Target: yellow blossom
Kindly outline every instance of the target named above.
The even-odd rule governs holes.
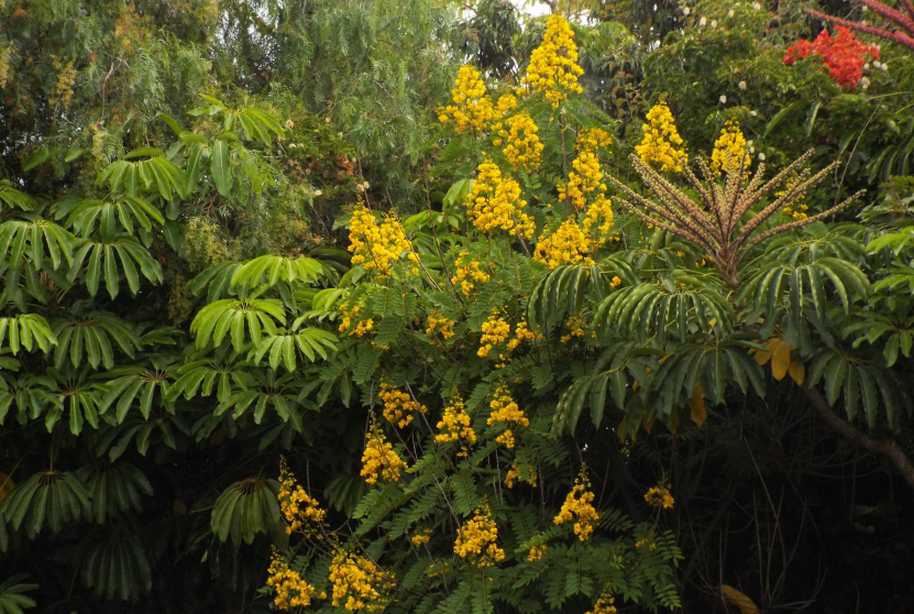
[[[323,522],[326,516],[326,511],[321,508],[317,499],[308,494],[295,478],[284,459],[282,459],[280,469],[278,498],[281,513],[287,525],[287,532],[290,534],[297,531],[303,531],[311,525],[318,525]]]
[[[534,259],[545,264],[548,268],[553,269],[565,264],[592,264],[592,260],[589,255],[592,249],[590,241],[574,218],[568,218],[552,233],[540,238],[534,251]]]
[[[410,542],[414,547],[418,547],[423,545],[429,543],[431,538],[432,533],[431,529],[426,528],[418,531],[410,536]]]
[[[526,111],[511,117],[505,122],[506,126],[501,126],[497,133],[495,141],[496,146],[504,145],[502,151],[506,158],[513,167],[530,172],[539,167],[544,146],[538,135],[538,128],[532,117]]]
[[[615,605],[614,597],[611,593],[603,592],[595,603],[592,610],[585,611],[585,614],[617,614],[617,609]]]
[[[588,238],[595,248],[603,245],[612,239],[610,234],[614,223],[614,215],[611,200],[603,195],[599,195],[587,208],[581,226],[582,231]]]
[[[526,557],[528,562],[536,562],[542,560],[548,551],[548,544],[538,544],[533,546],[529,549]]]
[[[433,336],[438,333],[444,340],[448,340],[454,337],[454,320],[449,319],[437,312],[432,312],[427,316],[425,333],[430,336]]]
[[[582,470],[571,489],[567,494],[559,513],[553,518],[553,524],[560,525],[573,521],[573,531],[580,541],[585,541],[589,539],[599,518],[599,514],[593,505],[595,494],[591,491],[589,479]]]
[[[375,270],[384,275],[390,274],[393,265],[405,255],[413,264],[418,264],[418,258],[399,221],[389,213],[379,224],[370,210],[360,205],[353,212],[350,224],[349,238],[350,242],[348,249],[353,255],[351,260],[353,265],[362,265],[365,270]]]
[[[412,422],[416,412],[423,414],[427,413],[427,407],[423,404],[413,399],[408,392],[396,389],[386,383],[382,383],[379,392],[379,397],[383,404],[383,415],[386,420],[400,428],[404,428]]]
[[[640,160],[646,164],[656,165],[664,171],[681,172],[688,159],[684,146],[684,142],[678,132],[672,113],[666,103],[660,102],[653,106],[647,114],[647,123],[643,124],[643,137],[641,143],[634,148]]]
[[[647,504],[653,507],[666,509],[669,510],[674,508],[675,501],[670,491],[666,486],[661,485],[657,485],[649,488],[644,494],[644,499]]]
[[[476,228],[485,234],[498,230],[502,230],[514,236],[526,239],[531,238],[534,230],[534,221],[523,211],[527,203],[521,197],[521,187],[515,180],[503,175],[498,166],[487,159],[477,167],[477,176],[465,200],[469,216]]]
[[[370,333],[374,327],[373,319],[357,319],[361,311],[361,306],[357,304],[349,306],[344,303],[339,306],[340,323],[337,330],[342,334],[347,333],[352,336],[361,337]]]
[[[582,151],[586,150],[595,151],[609,147],[612,143],[612,138],[608,132],[600,128],[590,128],[579,133],[577,140],[576,147],[578,151]]]
[[[585,325],[583,317],[579,314],[572,314],[566,321],[565,326],[568,331],[568,334],[562,336],[560,340],[563,343],[568,343],[574,338],[584,337],[585,335],[584,325]]]
[[[506,346],[509,351],[514,351],[518,346],[527,341],[533,341],[537,340],[541,337],[529,328],[526,320],[521,320],[515,327],[513,338],[509,340]]]
[[[747,142],[743,133],[737,124],[728,120],[715,142],[711,158],[711,168],[713,172],[718,173],[722,170],[728,174],[747,171],[751,162],[747,149]]]
[[[478,260],[469,260],[469,251],[463,250],[459,254],[454,263],[455,273],[451,278],[451,283],[460,288],[462,293],[466,296],[470,295],[474,289],[476,284],[487,283],[490,279],[490,275],[482,270]]]
[[[435,442],[442,443],[460,442],[461,447],[457,454],[458,457],[465,458],[469,455],[469,447],[477,442],[477,435],[472,426],[471,418],[465,410],[464,401],[456,396],[444,409],[441,418],[435,425],[439,432],[435,435]]]
[[[339,551],[334,557],[330,565],[329,578],[332,589],[332,605],[352,611],[381,612],[387,607],[392,592],[396,584],[392,575],[382,569],[372,560],[349,552]]]
[[[399,481],[401,473],[406,467],[405,463],[388,440],[379,426],[373,425],[368,434],[362,457],[362,466],[360,474],[368,486],[373,486],[380,480],[394,482]]]
[[[482,336],[477,354],[480,358],[485,358],[489,356],[496,345],[503,343],[509,338],[511,330],[510,324],[499,315],[497,311],[493,311],[481,325]]]
[[[574,33],[567,20],[560,15],[554,14],[548,19],[542,43],[532,52],[529,64],[522,82],[533,90],[542,94],[554,109],[567,97],[568,93],[581,93],[583,89],[578,80],[583,73],[583,69],[578,63],[578,52],[574,37]]]
[[[611,280],[611,286],[614,288],[620,287],[622,283],[622,279],[618,276],[614,276]]]
[[[481,131],[485,129],[488,123],[496,118],[496,111],[492,102],[487,94],[485,84],[479,71],[471,65],[462,65],[458,71],[451,93],[451,104],[438,110],[438,118],[440,122],[446,124],[453,121],[457,133],[461,133],[471,129]]]
[[[504,480],[505,486],[512,490],[518,478],[527,483],[531,486],[535,486],[537,482],[537,475],[532,466],[526,465],[518,466],[517,464],[513,464],[506,472]]]
[[[505,551],[497,545],[498,533],[498,528],[488,508],[478,508],[471,519],[459,527],[457,536],[454,546],[454,553],[461,558],[468,559],[476,566],[481,568],[490,567],[505,559]]]
[[[529,426],[529,419],[513,398],[507,388],[500,385],[496,390],[495,394],[490,403],[491,412],[487,420],[487,426],[505,425],[523,427]],[[507,428],[496,437],[496,442],[510,449],[515,445],[514,433],[512,428]]]
[[[601,194],[606,191],[606,185],[603,181],[603,174],[598,156],[593,150],[587,149],[580,152],[572,162],[572,171],[569,172],[567,181],[558,182],[558,195],[560,200],[571,202],[577,210],[583,209],[586,205],[588,195],[595,192]]]
[[[326,599],[326,594],[321,591],[317,591],[313,585],[308,582],[296,571],[291,569],[287,560],[274,549],[268,571],[268,577],[266,583],[274,592],[273,604],[275,609],[286,611],[296,608],[309,607],[314,599]]]

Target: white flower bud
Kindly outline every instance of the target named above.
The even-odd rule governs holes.
[[[739,89],[744,91],[747,90],[747,84],[745,80],[741,80],[738,84]]]
[[[699,26],[701,27],[705,27],[707,24],[707,18],[704,16],[703,15],[699,21]]]
[[[719,99],[719,102],[722,104],[726,104],[727,102],[727,96],[725,95],[721,95]]]

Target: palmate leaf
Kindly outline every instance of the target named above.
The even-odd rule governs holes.
[[[78,199],[61,202],[55,206],[55,216],[58,220],[62,219],[81,236],[88,237],[98,228],[103,236],[113,236],[122,232],[132,236],[139,229],[149,232],[156,225],[162,225],[165,221],[163,214],[153,205],[141,197],[128,195],[112,200],[90,199]]]
[[[58,269],[63,262],[71,264],[73,246],[75,239],[66,229],[47,219],[37,216],[31,216],[26,219],[7,220],[0,225],[0,260],[12,269],[20,268],[27,259],[30,266],[36,269],[42,269],[47,261],[53,270]]]
[[[36,420],[49,406],[60,405],[60,396],[56,392],[56,383],[53,378],[45,375],[27,374],[17,379],[9,382],[4,379],[0,379],[0,426],[2,426],[10,410],[15,407],[19,424],[25,425],[30,420]]]
[[[21,614],[25,611],[37,607],[37,602],[26,594],[38,589],[39,585],[32,583],[26,582],[27,576],[20,574],[9,577],[0,583],[0,614]]]
[[[105,465],[84,468],[77,471],[77,476],[86,487],[90,497],[89,518],[97,524],[105,524],[125,512],[142,511],[142,498],[153,494],[152,486],[142,471],[129,462],[119,462]]]
[[[241,364],[220,361],[210,358],[184,362],[175,369],[175,380],[166,393],[166,400],[170,403],[182,396],[187,400],[200,396],[207,397],[212,395],[215,389],[218,403],[226,403],[233,393],[254,384],[254,380]]]
[[[98,595],[107,599],[134,600],[151,590],[151,571],[145,550],[136,530],[123,524],[114,529],[108,527],[96,533],[100,540],[92,543],[89,547],[82,564],[82,581]]]
[[[128,417],[122,424],[103,430],[97,444],[96,453],[101,456],[107,453],[109,460],[113,462],[120,458],[132,444],[139,454],[145,456],[150,447],[166,446],[174,451],[177,446],[177,438],[190,430],[178,416],[169,414],[162,414],[148,421],[138,416],[134,418]]]
[[[295,282],[311,283],[319,278],[324,270],[320,261],[307,257],[302,256],[294,258],[272,255],[264,255],[240,264],[234,271],[231,278],[231,286],[249,289],[263,285],[271,287],[280,282],[290,283]]]
[[[236,109],[228,106],[222,101],[215,97],[207,95],[200,96],[207,103],[205,106],[193,109],[190,114],[196,116],[207,115],[211,117],[222,117],[224,131],[237,132],[239,128],[244,138],[250,141],[258,141],[268,148],[272,143],[272,139],[283,134],[284,129],[277,119],[269,110],[250,105],[244,106]]]
[[[567,316],[578,311],[590,289],[610,288],[610,281],[597,266],[573,265],[562,265],[551,271],[538,282],[529,296],[527,307],[527,320],[541,330],[547,330],[564,322]]]
[[[60,403],[49,406],[45,412],[44,420],[47,431],[52,432],[58,421],[67,413],[69,430],[72,435],[77,436],[81,433],[86,422],[96,430],[99,426],[99,417],[101,413],[101,404],[105,390],[101,385],[89,382],[81,378],[78,381],[62,382],[58,392]]]
[[[162,269],[160,264],[138,240],[126,235],[101,237],[99,240],[85,239],[75,252],[70,277],[71,282],[80,277],[84,279],[86,288],[93,297],[97,294],[101,281],[104,280],[106,289],[111,299],[117,298],[121,285],[121,277],[125,278],[131,293],[136,296],[140,289],[140,274],[153,284],[162,283]]]
[[[202,296],[205,291],[207,301],[212,302],[218,299],[233,295],[232,290],[231,280],[235,272],[240,265],[236,263],[221,263],[209,267],[197,275],[189,282],[188,286],[192,294],[196,296]]]
[[[0,505],[0,510],[14,530],[24,529],[29,538],[33,538],[46,527],[56,534],[68,524],[80,521],[87,515],[89,508],[89,496],[83,484],[72,473],[50,470],[34,474],[18,484],[14,490]]]
[[[280,525],[280,512],[277,497],[279,486],[276,481],[259,478],[250,478],[234,483],[222,492],[214,504],[210,522],[212,531],[222,543],[229,540],[237,547],[244,543],[248,544],[252,543],[257,534],[277,531]]]
[[[186,197],[187,179],[183,172],[160,151],[153,148],[143,148],[128,153],[126,159],[113,162],[104,169],[99,176],[99,183],[107,184],[111,192],[137,196],[145,192],[155,194],[167,201],[172,201],[176,197]],[[134,158],[147,157],[141,161]]]
[[[285,324],[286,319],[283,303],[277,299],[236,299],[221,299],[207,305],[198,312],[191,323],[190,330],[195,337],[196,347],[220,346],[229,334],[234,352],[241,352],[250,344],[259,345],[264,333],[274,336],[277,332],[276,322]]]
[[[255,376],[253,385],[232,393],[226,401],[220,403],[212,414],[217,417],[229,413],[233,419],[237,420],[252,410],[254,424],[261,424],[268,409],[273,409],[283,422],[289,422],[297,432],[301,432],[303,426],[298,398],[301,384],[299,379],[293,373],[280,376],[269,370],[258,370]]]
[[[153,408],[153,403],[157,401],[159,405],[170,411],[173,404],[168,400],[172,374],[170,368],[154,365],[147,366],[136,365],[114,369],[106,374],[110,379],[105,384],[106,391],[99,407],[100,413],[106,413],[110,407],[115,406],[115,418],[118,423],[122,423],[130,409],[138,402],[141,415],[148,420]]]
[[[31,196],[15,188],[10,181],[4,179],[0,181],[0,212],[5,208],[15,208],[24,211],[33,211],[38,205]]]
[[[318,328],[308,327],[303,330],[264,337],[251,351],[250,358],[254,364],[260,364],[267,355],[269,365],[274,371],[283,365],[290,373],[296,371],[298,356],[304,356],[310,363],[320,359],[326,360],[330,354],[336,350],[338,343],[338,337],[331,332]]]
[[[35,347],[45,353],[48,353],[53,345],[57,345],[57,338],[46,320],[41,315],[28,313],[12,317],[0,317],[0,351],[6,346],[13,355],[17,355],[21,348],[31,352]]]
[[[54,363],[56,368],[61,369],[67,362],[75,368],[87,364],[96,370],[100,365],[107,369],[114,368],[115,348],[132,358],[141,347],[140,339],[131,325],[113,314],[105,312],[92,312],[77,319],[61,320],[54,323],[54,333],[59,341],[54,349]]]

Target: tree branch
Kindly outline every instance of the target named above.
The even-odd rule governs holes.
[[[896,441],[889,439],[875,439],[864,433],[850,423],[843,420],[837,416],[818,390],[811,388],[804,388],[805,394],[822,420],[834,431],[848,440],[856,446],[865,449],[883,456],[890,460],[908,484],[914,489],[914,464],[901,448]]]

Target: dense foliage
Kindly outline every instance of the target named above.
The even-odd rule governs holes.
[[[490,612],[783,611],[906,611],[912,608],[908,563],[914,554],[914,436],[909,361],[914,347],[914,114],[914,57],[907,42],[914,6],[862,0],[868,13],[852,2],[553,2],[548,17],[532,18],[502,0],[210,0],[156,1],[0,0],[0,611],[197,612]]]

